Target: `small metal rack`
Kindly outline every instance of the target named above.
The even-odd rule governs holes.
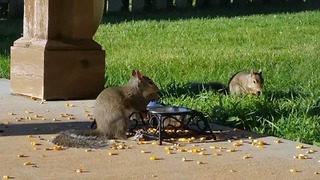
[[[216,138],[207,120],[201,112],[187,108],[183,107],[171,106],[151,106],[153,107],[148,107],[146,112],[142,113],[134,113],[129,117],[136,117],[130,119],[135,121],[135,126],[130,130],[136,129],[138,125],[138,119],[140,119],[142,123],[142,127],[146,131],[142,134],[149,137],[155,138],[159,140],[159,145],[163,145],[162,144],[163,139],[168,138],[177,137],[179,133],[177,132],[186,132],[198,134],[205,134],[210,133],[211,137],[215,140]],[[154,129],[151,133],[148,129]]]

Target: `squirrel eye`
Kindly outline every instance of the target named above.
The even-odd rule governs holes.
[[[254,85],[256,82],[254,79],[253,81]]]

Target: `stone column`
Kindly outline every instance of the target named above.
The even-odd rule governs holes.
[[[96,98],[104,87],[105,63],[105,52],[98,43],[92,39],[100,23],[103,12],[104,0],[25,0],[24,7],[23,35],[20,39],[16,40],[11,48],[11,66],[10,64],[11,93],[25,95],[47,100],[62,99],[79,99]]]

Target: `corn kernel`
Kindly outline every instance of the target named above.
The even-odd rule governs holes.
[[[197,164],[205,164],[201,161],[197,161]]]
[[[251,136],[249,136],[248,139],[251,140],[254,138]]]
[[[68,103],[66,103],[65,106],[68,107],[73,107],[75,105]]]
[[[44,148],[45,151],[54,150],[51,148],[45,147],[47,148]]]
[[[25,113],[29,114],[33,112],[26,110]]]
[[[35,146],[40,145],[42,144],[35,142],[31,141],[33,142],[30,142],[30,144]]]
[[[298,157],[298,159],[307,159],[307,156],[303,154],[299,154]]]
[[[290,169],[290,172],[295,173],[297,172],[297,169],[293,168],[294,169]]]
[[[205,155],[205,151],[202,151],[197,154],[201,155]]]
[[[84,170],[80,168],[79,168],[75,170],[77,173],[81,173],[85,171]]]
[[[119,148],[115,145],[110,148],[113,150],[117,150]]]
[[[233,147],[232,149],[228,149],[227,152],[235,152],[235,149]]]
[[[305,147],[303,145],[300,145],[296,146],[296,149],[303,149]]]
[[[187,160],[184,156],[182,159],[182,161],[186,161]]]
[[[276,139],[275,138],[274,143],[278,143],[276,144],[281,143],[281,140],[280,139]]]
[[[11,179],[11,177],[7,175],[5,175],[4,174],[3,179]]]
[[[9,112],[8,115],[17,115],[15,113]]]
[[[216,149],[216,146],[210,146],[211,149]]]
[[[25,162],[24,165],[33,165],[33,163],[29,162]]]
[[[308,150],[306,153],[310,154],[308,153],[314,153],[316,151],[312,149]]]
[[[18,157],[28,157],[26,155],[22,154],[18,154]]]
[[[216,152],[214,152],[213,155],[215,156],[219,156],[220,154]]]
[[[244,155],[243,158],[244,159],[248,159],[250,157],[248,155]]]
[[[156,156],[152,156],[151,155],[150,160],[157,160]]]
[[[9,125],[11,123],[8,121],[3,121],[4,126],[5,125]]]
[[[169,150],[168,152],[167,150],[167,154],[172,154],[172,151]]]
[[[242,144],[239,144],[241,143],[235,142],[234,141],[233,146],[238,147]]]
[[[152,144],[154,145],[158,145],[158,142],[157,141],[153,141]]]
[[[46,120],[46,118],[42,117],[42,120]]]
[[[42,154],[41,153],[40,157],[48,157],[46,155]]]
[[[62,146],[59,146],[55,145],[55,147],[54,145],[52,149],[58,151],[63,149]]]
[[[109,152],[108,155],[118,155],[118,154],[113,152]]]

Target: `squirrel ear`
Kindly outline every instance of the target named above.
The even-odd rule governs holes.
[[[258,73],[261,75],[262,75],[262,70],[260,68]]]
[[[250,71],[250,75],[253,76],[254,75],[254,71],[253,67]]]
[[[136,71],[134,70],[132,70],[131,76],[134,77],[136,76]]]
[[[141,80],[143,76],[141,72],[140,71],[136,71],[136,75],[139,80]]]

